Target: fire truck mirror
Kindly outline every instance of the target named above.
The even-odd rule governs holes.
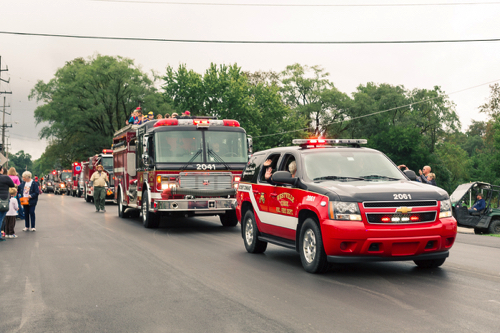
[[[143,164],[147,166],[149,166],[149,155],[145,153],[142,156]]]
[[[248,153],[250,156],[253,152],[253,140],[251,136],[247,136],[247,143],[248,149]]]

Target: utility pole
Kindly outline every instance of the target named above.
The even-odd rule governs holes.
[[[3,108],[2,113],[3,111],[2,124],[2,143],[1,152],[4,156],[5,152],[5,129],[6,127],[10,127],[13,125],[9,126],[6,126],[5,121],[5,107],[6,97],[4,96]],[[9,80],[5,80],[1,78],[1,73],[4,71],[8,71],[8,68],[4,69],[1,68],[1,55],[0,58],[0,82],[2,81],[8,83],[10,82],[10,77]],[[12,94],[12,92],[2,91],[0,91],[0,94]]]

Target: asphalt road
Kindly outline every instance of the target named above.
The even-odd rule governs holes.
[[[240,234],[240,227],[223,228],[216,217],[180,219],[172,222],[163,221],[159,230],[144,229],[139,218],[119,219],[115,205],[107,205],[107,214],[95,213],[93,205],[76,198],[43,194],[36,209],[37,219],[37,232],[22,232],[23,224],[19,219],[16,228],[19,238],[0,242],[0,332],[426,332],[500,332],[500,238],[459,233],[450,257],[441,268],[429,270],[418,269],[412,262],[356,264],[338,267],[323,275],[308,274],[302,269],[299,255],[293,251],[270,245],[265,254],[258,255],[246,253]]]

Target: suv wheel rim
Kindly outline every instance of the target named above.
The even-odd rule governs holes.
[[[253,224],[251,219],[249,218],[248,218],[245,224],[245,238],[248,245],[251,245],[253,242]]]
[[[309,229],[305,232],[303,240],[303,250],[304,256],[306,260],[308,263],[312,263],[315,257],[316,253],[316,238],[313,230]]]

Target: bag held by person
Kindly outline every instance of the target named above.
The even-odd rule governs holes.
[[[0,199],[0,212],[5,212],[9,211],[9,201],[11,200],[7,199]]]
[[[29,198],[27,197],[21,197],[20,200],[21,205],[25,206],[28,205],[29,205]],[[8,207],[8,204],[7,205]]]

